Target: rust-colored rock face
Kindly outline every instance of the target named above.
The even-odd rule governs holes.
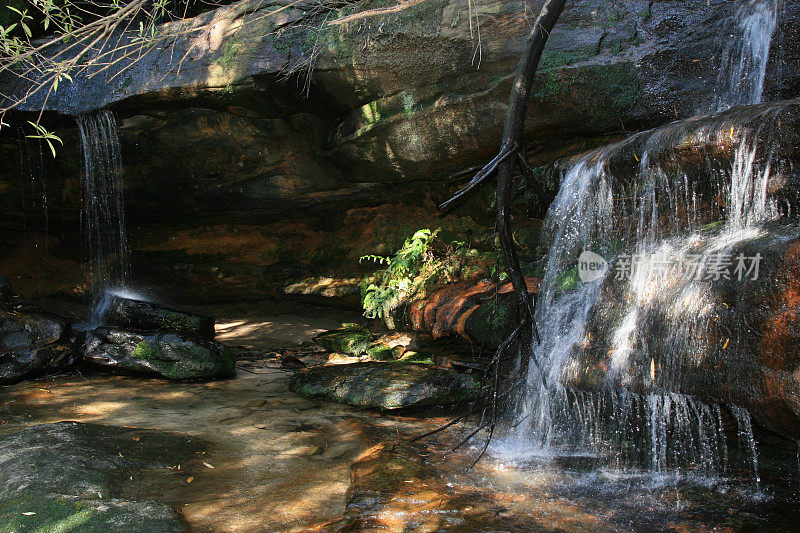
[[[757,409],[771,420],[772,428],[786,434],[797,434],[800,427],[800,242],[796,241],[788,247],[784,253],[779,270],[774,277],[773,293],[767,302],[765,311],[766,318],[761,327],[762,336],[758,353],[758,361],[762,371],[762,396]]]
[[[409,306],[406,318],[411,328],[415,330],[429,333],[436,339],[458,336],[471,343],[483,345],[494,349],[502,339],[503,332],[511,326],[508,319],[511,315],[515,300],[511,283],[497,284],[488,280],[473,280],[449,284],[434,292],[430,296],[414,302]],[[529,292],[536,293],[540,282],[539,278],[526,278]]]

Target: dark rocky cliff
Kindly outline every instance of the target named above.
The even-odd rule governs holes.
[[[226,296],[266,294],[291,277],[351,273],[361,253],[387,253],[418,227],[444,226],[459,234],[482,227],[481,210],[469,209],[441,219],[433,206],[457,184],[443,179],[451,172],[479,163],[496,151],[515,63],[540,2],[484,0],[470,4],[465,0],[428,0],[388,15],[365,17],[349,11],[312,13],[313,4],[268,0],[239,2],[179,23],[199,30],[145,56],[123,75],[103,74],[62,87],[45,105],[53,114],[50,124],[66,143],[55,161],[43,158],[49,226],[31,212],[42,192],[31,184],[29,162],[39,158],[36,147],[24,146],[9,128],[0,137],[0,196],[3,255],[0,265],[33,293],[75,289],[79,284],[80,150],[72,120],[63,116],[106,106],[116,110],[120,122],[128,214],[138,276],[180,286],[200,286]],[[536,166],[592,146],[604,139],[692,115],[713,100],[720,53],[726,42],[717,38],[722,24],[737,2],[578,0],[569,6],[548,44],[528,118],[528,156]],[[797,96],[800,59],[797,6],[786,3],[766,90],[769,98]],[[62,273],[63,283],[44,287],[28,266],[31,255],[42,254],[47,233],[48,268]],[[302,68],[310,59],[314,67],[306,95]],[[44,104],[34,96],[22,106],[34,111]],[[323,22],[352,15],[351,22],[326,26]]]

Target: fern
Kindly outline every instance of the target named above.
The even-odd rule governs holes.
[[[382,265],[387,265],[385,269],[376,273],[375,279],[371,282],[366,279],[362,282],[362,307],[367,318],[380,318],[390,329],[395,327],[392,313],[404,299],[415,292],[416,288],[415,278],[419,275],[425,262],[429,258],[429,247],[432,240],[436,237],[440,230],[421,229],[408,238],[393,257],[387,257],[372,255],[362,256],[359,261],[372,261]]]

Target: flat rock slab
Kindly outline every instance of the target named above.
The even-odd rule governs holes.
[[[107,328],[99,328],[86,334],[83,350],[84,361],[91,365],[122,373],[142,375],[151,375],[173,380],[208,380],[235,377],[235,354],[227,347],[219,342],[188,337],[172,333],[143,333]]]
[[[215,319],[208,316],[196,315],[183,311],[161,306],[155,303],[116,296],[111,296],[107,304],[108,308],[105,315],[105,324],[125,329],[144,330],[157,330],[173,332],[188,336],[192,336],[204,339],[213,339],[215,335]]]
[[[111,531],[124,531],[128,533],[178,533],[185,530],[178,513],[169,506],[155,502],[122,500],[118,499],[88,500],[78,497],[45,495],[31,493],[8,498],[0,498],[0,533],[72,531],[86,533],[107,533]]]
[[[290,389],[303,397],[334,401],[368,409],[389,410],[415,408],[451,404],[473,399],[478,396],[480,389],[479,381],[471,375],[419,364],[366,362],[360,363],[312,367],[297,372],[290,382]]]
[[[163,484],[169,482],[176,464],[189,465],[197,453],[201,453],[206,446],[200,439],[167,432],[72,422],[35,425],[0,439],[0,531],[49,531],[62,530],[99,531],[107,530],[178,532],[185,529],[179,515],[169,504],[152,501],[152,495],[163,494]],[[184,477],[174,477],[174,483],[184,483]]]

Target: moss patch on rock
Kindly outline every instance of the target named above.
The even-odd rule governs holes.
[[[235,354],[227,346],[212,340],[205,340],[183,336],[173,333],[159,333],[147,334],[115,329],[100,328],[88,333],[83,344],[84,360],[91,365],[128,374],[153,375],[173,380],[206,380],[235,377]]]
[[[371,347],[371,333],[367,327],[358,324],[344,323],[342,328],[323,333],[314,338],[314,342],[331,352],[357,356],[365,354]]]

